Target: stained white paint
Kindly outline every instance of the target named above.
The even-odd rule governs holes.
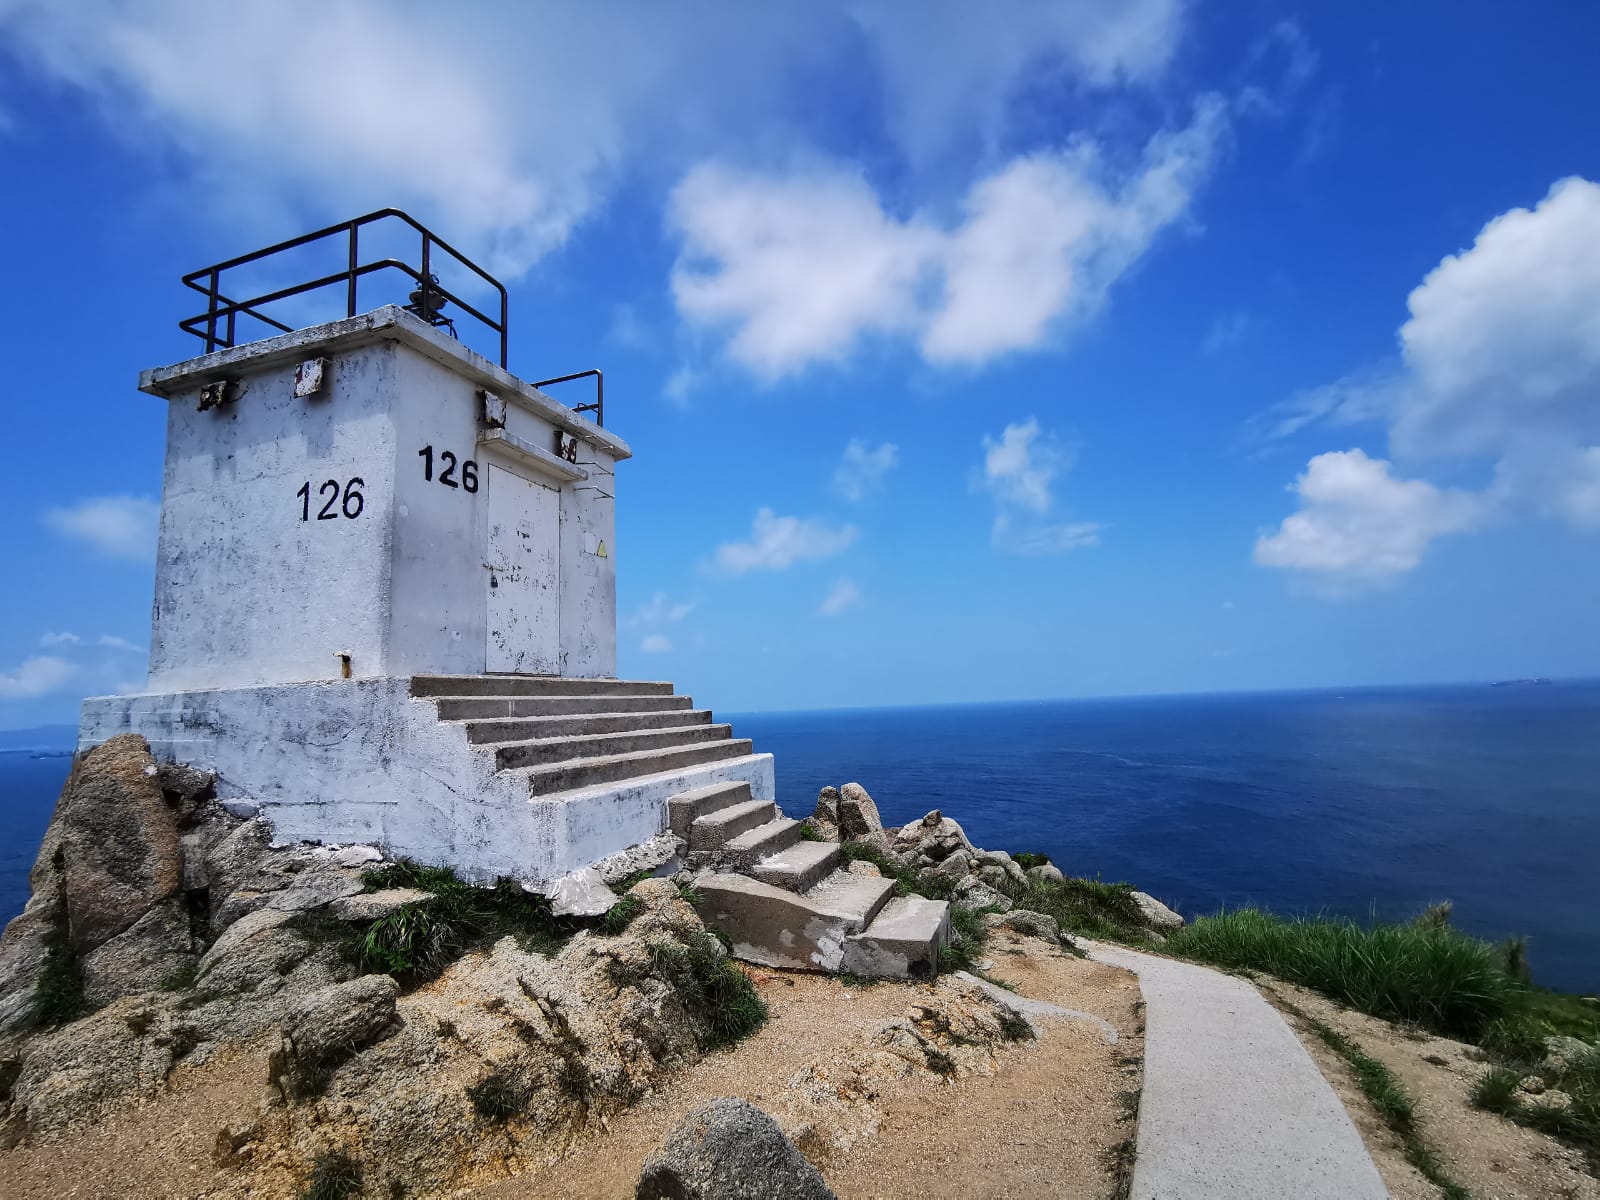
[[[368,844],[424,862],[450,864],[467,877],[485,882],[506,875],[540,885],[656,836],[667,830],[667,797],[690,788],[737,780],[749,781],[755,799],[775,800],[773,757],[758,754],[532,799],[524,775],[495,771],[493,753],[468,745],[464,724],[439,722],[433,702],[410,698],[407,680],[381,678],[89,699],[84,705],[79,747],[86,749],[122,732],[137,732],[148,740],[157,759],[198,763],[218,772],[218,798],[235,806],[253,805],[272,822],[276,840]]]
[[[488,509],[487,670],[547,674],[558,674],[560,645],[560,599],[558,578],[559,492],[500,466],[489,463],[485,476]]]
[[[344,652],[357,678],[526,668],[582,678],[616,675],[614,513],[615,463],[631,453],[623,442],[402,311],[389,308],[145,373],[140,386],[171,401],[152,637],[150,689],[172,691],[338,678]],[[490,667],[489,473],[491,466],[537,482],[556,498],[531,490],[554,569],[552,592],[553,646],[535,652],[532,667]],[[222,377],[238,380],[237,400],[197,412],[200,388]],[[321,388],[309,398],[294,394],[297,368],[313,357],[325,359]],[[479,392],[486,387],[506,402],[503,431],[485,426]],[[557,430],[579,439],[579,464],[562,463],[551,453]],[[461,485],[467,460],[478,473],[476,493]],[[426,447],[432,447],[433,479],[426,478]],[[604,543],[605,557],[584,550]]]

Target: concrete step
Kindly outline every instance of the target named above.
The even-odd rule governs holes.
[[[435,698],[441,720],[461,720],[531,718],[546,716],[646,713],[693,710],[693,699],[688,696],[664,695],[627,695],[606,694],[589,696],[494,697],[441,696]]]
[[[806,891],[839,867],[843,858],[839,843],[798,840],[798,823],[796,823],[796,840],[789,846],[763,857],[750,868],[750,873],[759,880],[798,892]]]
[[[878,978],[933,978],[938,972],[938,951],[951,940],[949,903],[913,895],[891,898],[865,929],[846,938],[841,969],[861,975]]]
[[[699,815],[691,825],[688,837],[690,853],[718,849],[737,836],[774,820],[776,816],[776,805],[771,801],[751,800]]]
[[[733,838],[721,849],[720,858],[730,870],[748,870],[759,861],[786,850],[799,840],[801,821],[780,816],[775,819]]]
[[[894,880],[874,875],[859,874],[845,869],[837,869],[803,893],[805,900],[820,910],[848,916],[859,922],[851,932],[858,931],[870,923],[894,894]]]
[[[742,875],[714,872],[695,881],[696,909],[704,922],[730,939],[734,954],[745,961],[775,967],[829,971],[841,970],[847,938],[865,928],[887,901],[893,881],[856,875],[828,890],[820,902],[812,898],[828,881],[804,895]],[[845,873],[837,871],[830,881]]]
[[[625,780],[752,754],[752,742],[748,739],[726,739],[679,746],[541,766],[515,768],[515,772],[527,776],[530,795],[537,796]]]
[[[581,736],[606,733],[710,725],[712,718],[712,711],[675,709],[660,712],[575,714],[514,719],[468,721],[466,728],[469,743],[478,744],[534,740],[565,736]]]
[[[731,737],[732,726],[724,724],[623,732],[490,744],[483,747],[494,751],[498,770],[507,770],[515,768],[601,758],[638,752],[714,741]]]
[[[750,801],[754,798],[748,781],[737,780],[693,789],[676,794],[668,798],[669,825],[672,833],[687,840],[694,821],[701,816]]]
[[[544,676],[486,674],[482,675],[417,675],[411,679],[411,695],[418,697],[451,696],[583,696],[609,694],[624,695],[671,695],[674,685],[663,681],[629,681],[610,679],[587,679]]]

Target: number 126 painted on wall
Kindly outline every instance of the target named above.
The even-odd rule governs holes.
[[[478,464],[473,460],[460,461],[460,481],[455,476],[459,458],[453,453],[446,450],[439,452],[438,458],[443,467],[437,476],[437,482],[452,488],[459,487],[469,493],[476,493],[478,489]],[[435,481],[434,461],[435,451],[429,444],[417,452],[424,460],[425,480]]]

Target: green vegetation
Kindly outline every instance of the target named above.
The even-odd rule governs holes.
[[[952,905],[950,912],[952,941],[938,949],[938,968],[940,973],[963,971],[979,975],[978,966],[990,932],[981,912]]]
[[[1391,1020],[1414,1023],[1447,1035],[1477,1041],[1495,1021],[1515,1014],[1525,986],[1508,972],[1496,948],[1441,924],[1361,925],[1346,919],[1322,918],[1284,920],[1257,909],[1246,908],[1201,918],[1174,934],[1164,946],[1168,952],[1226,968],[1259,971],[1314,989],[1363,1012]]]
[[[801,822],[798,832],[801,840],[820,842],[827,840],[808,818]]]
[[[64,917],[54,924],[45,939],[46,955],[34,988],[32,1010],[34,1022],[38,1027],[49,1028],[67,1024],[91,1011],[86,1001],[78,957],[72,948]]]
[[[1141,945],[1148,944],[1148,932],[1141,913],[1132,898],[1133,887],[1125,883],[1107,883],[1097,877],[1093,879],[1068,877],[1062,881],[1031,880],[1023,886],[1011,881],[1000,888],[1017,907],[1042,913],[1055,919],[1063,933],[1074,933],[1093,938]]]
[[[315,912],[298,916],[294,924],[311,937],[335,944],[346,959],[363,971],[392,974],[404,987],[414,987],[433,978],[468,950],[484,947],[505,936],[513,936],[524,950],[548,956],[557,952],[586,922],[554,916],[548,899],[526,892],[516,880],[501,878],[491,887],[476,886],[459,878],[450,867],[426,867],[405,860],[362,875],[369,891],[391,888],[414,888],[430,893],[431,900],[398,908],[363,929],[358,925]]]
[[[1036,852],[1019,852],[1011,855],[1014,862],[1025,871],[1040,866],[1048,865],[1051,861],[1048,855]]]
[[[314,1161],[311,1178],[300,1194],[302,1200],[343,1200],[360,1195],[365,1185],[360,1165],[343,1149],[320,1152]]]
[[[686,947],[667,940],[650,944],[653,970],[671,982],[688,1010],[699,1018],[700,1031],[697,1039],[704,1052],[734,1044],[757,1030],[767,1019],[767,1009],[745,972],[730,959],[719,942],[707,934],[692,935]]]
[[[1364,1095],[1400,1141],[1408,1161],[1449,1200],[1470,1200],[1470,1194],[1446,1175],[1437,1156],[1422,1137],[1412,1100],[1403,1087],[1385,1065],[1362,1050],[1360,1046],[1326,1024],[1294,1009],[1328,1046],[1341,1056],[1351,1068]]]
[[[1518,1072],[1499,1066],[1489,1068],[1474,1084],[1469,1095],[1475,1107],[1509,1116],[1519,1105],[1518,1089],[1520,1078]]]
[[[637,916],[644,911],[644,902],[630,894],[624,894],[599,920],[599,930],[608,936],[620,935]]]
[[[1472,1088],[1473,1104],[1570,1142],[1600,1163],[1600,1050],[1591,1050],[1564,1064],[1547,1065],[1545,1040],[1554,1035],[1570,1036],[1593,1046],[1600,1038],[1600,1013],[1580,999],[1531,985],[1525,942],[1516,938],[1495,946],[1451,928],[1448,902],[1431,905],[1415,922],[1399,925],[1324,918],[1285,920],[1252,908],[1197,920],[1167,940],[1165,951],[1230,969],[1264,972],[1318,991],[1356,1010],[1478,1044],[1492,1065]],[[1523,1095],[1518,1083],[1530,1073],[1571,1099],[1566,1105]],[[1387,1109],[1378,1083],[1363,1077],[1363,1085],[1393,1125],[1398,1116]],[[1363,1064],[1345,1054],[1361,1077]]]
[[[477,1083],[466,1087],[466,1094],[478,1115],[488,1120],[503,1121],[524,1111],[532,1098],[534,1089],[526,1082],[503,1068],[496,1068]]]

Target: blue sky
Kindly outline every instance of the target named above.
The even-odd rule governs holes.
[[[0,596],[0,727],[74,720],[80,696],[142,684],[164,433],[162,403],[135,392],[137,370],[191,356],[181,273],[376,206],[400,205],[497,271],[511,286],[511,369],[527,379],[603,366],[610,425],[637,451],[617,479],[621,673],[667,679],[724,710],[1600,674],[1600,118],[1599,11],[1591,3],[1309,6],[1145,0],[1121,5],[965,4],[444,6],[357,0],[239,4],[0,1],[0,210],[7,236],[8,453],[0,481],[9,585]]]

